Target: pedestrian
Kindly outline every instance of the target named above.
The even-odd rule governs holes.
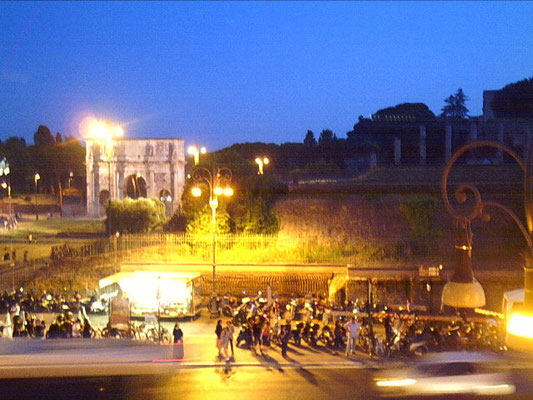
[[[82,337],[81,332],[81,324],[79,319],[78,319],[72,323],[71,332],[72,332],[71,337],[77,339]]]
[[[334,330],[333,335],[334,333],[334,345],[335,349],[341,349],[344,343],[344,341],[345,333],[343,328],[339,319],[338,318],[335,322]]]
[[[261,354],[266,355],[268,355],[268,349],[270,346],[270,338],[271,332],[270,323],[267,321],[265,321],[261,329],[260,348]]]
[[[288,346],[291,334],[289,325],[282,325],[281,328],[280,337],[281,345],[282,355],[284,358],[288,356],[287,355]]]
[[[181,329],[180,328],[178,323],[175,323],[173,330],[173,342],[174,344],[181,343],[183,338],[183,333]]]
[[[220,336],[220,342],[219,340],[220,345],[220,349],[226,361],[230,361],[231,360],[229,356],[228,350],[230,337],[230,334],[228,326],[227,326],[222,329]]]
[[[173,350],[174,358],[177,359],[183,359],[184,355],[183,340],[183,332],[180,328],[178,323],[176,322],[173,329],[173,345],[174,343]]]
[[[234,355],[234,334],[235,330],[233,325],[231,321],[227,321],[228,336],[229,340],[229,344],[231,352],[231,356],[233,359]]]
[[[217,323],[215,330],[215,333],[217,337],[216,342],[216,346],[218,350],[218,357],[220,358],[222,357],[221,346],[221,336],[223,329],[222,324],[222,320],[218,320]]]
[[[261,348],[261,342],[262,324],[259,316],[256,316],[252,326],[253,344],[252,349],[256,352],[258,351],[256,350]]]
[[[88,319],[84,319],[83,324],[83,329],[82,334],[83,338],[88,338],[89,340],[92,336],[92,332],[93,330]]]
[[[347,336],[347,341],[345,355],[348,356],[355,351],[357,338],[359,329],[361,325],[357,322],[355,316],[352,316],[348,322],[343,326],[346,332]]]

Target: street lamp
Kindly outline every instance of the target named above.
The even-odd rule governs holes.
[[[192,171],[191,177],[196,184],[191,190],[191,194],[195,197],[199,197],[203,194],[200,185],[205,184],[209,190],[209,203],[212,213],[211,223],[212,237],[212,261],[213,283],[213,294],[216,294],[216,243],[217,237],[216,233],[217,227],[217,210],[219,202],[217,197],[222,196],[230,197],[234,194],[234,190],[229,186],[232,179],[232,172],[229,168],[223,167],[213,168],[212,171],[206,168],[198,167]]]
[[[188,147],[188,154],[192,155],[194,160],[194,164],[195,166],[199,164],[199,160],[200,154],[204,154],[206,153],[206,149],[207,148],[203,147],[198,148],[196,145],[192,145]]]
[[[11,191],[10,180],[8,175],[10,174],[10,168],[6,158],[4,157],[0,162],[0,177],[5,176],[7,181],[2,182],[1,186],[3,189],[7,189],[8,200],[9,208],[9,216],[11,216]]]
[[[520,229],[526,241],[529,250],[524,271],[524,303],[521,309],[512,314],[508,322],[507,333],[512,335],[509,344],[515,343],[521,343],[521,347],[527,346],[532,347],[533,343],[524,342],[523,338],[533,338],[533,266],[528,264],[532,264],[533,258],[533,143],[528,141],[525,162],[510,148],[498,142],[484,141],[477,141],[466,145],[457,150],[447,163],[443,173],[441,184],[441,191],[445,206],[450,215],[455,219],[456,225],[459,229],[456,235],[456,246],[458,257],[458,264],[453,277],[444,287],[442,296],[443,304],[452,306],[469,308],[476,307],[485,302],[483,290],[481,286],[473,277],[471,266],[472,232],[470,228],[471,221],[478,217],[486,221],[490,221],[490,215],[485,211],[486,207],[496,207],[508,214]],[[524,212],[526,219],[526,226],[522,223],[519,217],[510,209],[504,205],[493,201],[483,201],[479,190],[472,185],[462,184],[455,191],[456,202],[462,204],[467,201],[469,193],[473,196],[474,204],[470,213],[464,214],[458,213],[450,203],[448,199],[447,187],[449,174],[455,162],[465,153],[471,150],[483,147],[489,147],[504,151],[516,161],[524,173]]]
[[[35,173],[34,176],[35,191],[37,194],[38,190],[38,182],[41,178],[39,173]]]
[[[259,175],[263,175],[264,173],[264,165],[268,165],[270,162],[270,160],[266,157],[257,157],[255,160],[255,161],[258,165],[258,173]]]

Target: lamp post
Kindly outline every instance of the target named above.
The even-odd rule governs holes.
[[[255,160],[256,164],[258,164],[258,173],[259,175],[263,175],[264,173],[264,166],[269,164],[270,162],[270,160],[266,157],[257,157]]]
[[[533,342],[525,343],[520,338],[533,338],[533,264],[533,200],[533,142],[528,140],[525,161],[520,158],[512,149],[498,142],[486,141],[476,141],[463,146],[454,153],[446,165],[443,174],[441,184],[441,191],[445,206],[450,215],[454,218],[457,228],[455,248],[458,255],[458,264],[453,277],[444,287],[442,296],[443,304],[459,307],[478,307],[482,299],[484,304],[484,295],[482,287],[473,277],[471,266],[472,232],[470,227],[471,221],[478,217],[486,221],[490,221],[490,215],[486,211],[486,207],[494,207],[503,211],[511,217],[521,231],[528,246],[526,265],[524,269],[524,282],[525,294],[523,306],[514,313],[508,322],[507,334],[514,336],[513,340],[519,338],[515,343],[521,342],[521,346],[526,345],[533,346]],[[510,209],[504,205],[493,201],[484,201],[479,191],[475,186],[467,184],[459,185],[455,192],[455,198],[458,204],[466,203],[469,194],[473,196],[474,203],[470,212],[461,214],[450,204],[447,191],[448,177],[454,164],[462,155],[471,150],[483,147],[489,147],[504,151],[514,159],[523,171],[524,209],[526,224],[524,225],[518,216]],[[518,323],[512,326],[513,316]],[[510,332],[509,326],[514,329]],[[510,340],[508,344],[512,346]]]
[[[6,158],[4,157],[0,162],[0,177],[4,176],[6,177],[6,181],[2,182],[1,186],[3,187],[1,188],[7,189],[8,203],[9,211],[9,215],[11,218],[11,190],[9,174],[10,174],[10,168]]]
[[[193,170],[191,176],[196,185],[191,190],[191,194],[195,197],[199,197],[203,194],[199,185],[204,184],[209,188],[209,205],[211,209],[212,252],[213,291],[213,294],[216,294],[216,262],[217,220],[218,196],[232,197],[234,191],[229,185],[232,179],[232,172],[229,168],[223,167],[215,167],[211,170],[202,167],[198,167]]]
[[[35,193],[38,193],[38,182],[40,179],[41,178],[39,173],[35,173],[34,176]]]
[[[199,147],[195,145],[192,145],[188,147],[188,153],[193,156],[195,166],[199,164],[200,153],[201,154],[205,154],[206,152],[206,148],[204,147]]]

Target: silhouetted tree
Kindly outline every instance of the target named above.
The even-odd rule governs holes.
[[[55,144],[55,141],[48,127],[44,125],[39,125],[38,129],[37,130],[34,134],[34,142],[35,146],[40,147],[51,146]]]
[[[317,146],[317,142],[314,135],[313,131],[309,130],[308,130],[304,139],[303,143],[306,148],[313,148]]]
[[[443,101],[447,104],[442,108],[441,116],[444,117],[456,118],[465,119],[468,115],[468,110],[465,104],[468,98],[463,92],[460,87],[455,94],[451,95]]]
[[[63,142],[63,140],[62,136],[60,132],[57,132],[55,138],[55,142],[56,144],[59,143]]]
[[[318,146],[324,148],[331,147],[336,139],[336,137],[333,132],[329,129],[325,129],[321,131],[318,141]]]
[[[496,93],[491,104],[491,106],[497,118],[523,118],[528,119],[533,118],[533,77],[513,83],[507,85]]]

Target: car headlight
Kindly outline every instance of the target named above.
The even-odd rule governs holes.
[[[396,387],[407,386],[412,385],[416,383],[416,379],[405,378],[407,379],[400,379],[382,380],[378,380],[375,384],[379,387]]]

